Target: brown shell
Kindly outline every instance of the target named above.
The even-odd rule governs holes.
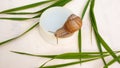
[[[82,25],[82,20],[79,18],[81,17],[79,17],[74,14],[72,14],[68,19],[64,25],[64,27],[65,27],[67,31],[72,33],[80,29]]]
[[[79,17],[74,14],[73,14],[69,16],[63,27],[59,29],[55,32],[55,36],[58,38],[63,38],[68,37],[72,35],[73,35],[73,33],[81,28],[82,24],[82,20],[79,18],[81,17]]]

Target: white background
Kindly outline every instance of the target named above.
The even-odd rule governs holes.
[[[77,32],[71,37],[70,38],[72,39],[62,45],[52,45],[45,42],[40,35],[39,32],[38,26],[31,31],[20,38],[8,43],[3,45],[4,46],[0,46],[0,68],[34,68],[38,67],[43,63],[50,59],[34,57],[21,55],[9,52],[12,51],[19,51],[31,53],[36,54],[59,54],[69,52],[78,52],[77,39]],[[120,50],[120,41],[119,43],[120,37],[120,7],[119,9],[120,4],[120,0],[96,0],[95,7],[95,13],[99,30],[100,33],[104,39],[109,45],[113,50]],[[37,19],[33,19],[35,20],[19,21],[1,20],[0,21],[0,41],[4,41],[5,40],[16,36],[20,34],[26,30],[27,28],[31,26],[39,20]],[[82,47],[82,51],[98,51],[95,41],[93,32],[92,35],[92,42],[91,39],[91,30],[89,18],[89,14],[88,10],[83,20],[82,33],[82,42],[83,46]],[[38,2],[41,0],[1,0],[0,5],[0,11],[7,9],[32,3]],[[66,7],[70,9],[76,14],[80,16],[81,16],[82,11],[84,6],[87,1],[88,0],[73,0],[73,1],[66,5],[65,7]],[[96,60],[94,61],[85,63],[80,66],[79,64],[71,66],[65,67],[62,68],[101,68],[104,66],[102,61],[100,60]],[[54,60],[47,64],[47,65],[58,64],[68,62],[75,61],[77,60]],[[116,63],[110,66],[110,68],[119,68],[120,65],[116,62]],[[44,6],[33,9],[25,10],[26,11],[36,11],[43,7],[47,6],[45,4]],[[16,15],[9,15],[1,14],[0,17],[15,17],[15,16]],[[109,57],[105,59],[107,62],[111,60],[113,58]],[[22,17],[30,17],[34,15],[24,15],[26,16],[21,16]],[[16,17],[21,17],[19,16],[17,16]]]

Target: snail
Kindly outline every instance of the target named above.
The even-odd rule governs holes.
[[[81,18],[74,14],[71,14],[68,18],[67,20],[63,26],[64,27],[59,28],[54,34],[56,38],[65,38],[70,36],[74,34],[74,32],[80,29],[82,25],[82,21]]]

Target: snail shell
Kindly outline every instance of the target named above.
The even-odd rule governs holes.
[[[59,29],[55,32],[55,36],[58,38],[63,38],[68,37],[72,35],[73,35],[73,33],[81,28],[82,24],[82,20],[79,18],[81,17],[79,17],[74,14],[73,14],[69,16],[63,27]]]

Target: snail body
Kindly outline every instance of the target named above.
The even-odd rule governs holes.
[[[81,20],[78,16],[74,15],[72,11],[64,7],[55,6],[57,7],[52,7],[44,11],[40,17],[39,26],[40,33],[41,37],[45,40],[44,41],[49,43],[53,45],[53,44],[57,45],[56,44],[62,45],[60,44],[64,45],[64,42],[66,45],[65,41],[67,42],[71,42],[70,41],[69,39],[71,39],[66,37],[69,37],[74,34],[74,32],[80,29],[81,27]],[[60,38],[64,38],[65,39],[60,39]],[[66,41],[67,38],[68,41]]]
[[[59,29],[55,32],[55,36],[58,38],[65,38],[70,36],[74,33],[70,33],[69,31],[67,31],[64,27]]]
[[[55,33],[55,36],[58,38],[65,38],[70,36],[74,34],[73,33],[81,28],[82,24],[82,19],[81,21],[80,17],[76,16],[75,14],[71,14],[68,18],[66,22],[65,23],[62,28],[58,29]]]

